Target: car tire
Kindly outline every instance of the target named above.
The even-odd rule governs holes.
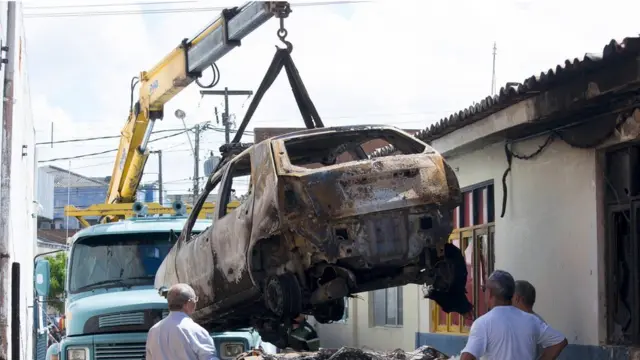
[[[267,279],[264,289],[264,294],[265,306],[280,319],[290,319],[299,315],[302,311],[302,295],[300,286],[294,274],[287,273],[277,276],[272,276]]]

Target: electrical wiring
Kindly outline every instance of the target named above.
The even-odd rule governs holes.
[[[92,156],[105,154],[118,151],[118,149],[112,149],[104,151],[86,154],[84,154],[68,157],[58,158],[43,160],[39,160],[38,163],[45,163],[63,160],[70,160],[88,157]],[[181,135],[187,132],[192,129],[187,129],[177,133],[149,140],[149,143]]]
[[[100,140],[107,139],[120,138],[122,135],[114,135],[110,136],[105,136],[85,138],[81,138],[61,140],[50,142],[52,141],[41,142],[37,142],[35,146],[44,145],[58,144],[67,143],[80,142]],[[168,129],[162,130],[153,131],[152,134],[164,133],[165,132],[173,132],[180,131],[184,132],[184,129]]]
[[[205,86],[201,84],[199,78],[195,79],[196,84],[202,88],[207,89],[213,88],[214,87],[219,83],[221,75],[220,76],[220,71],[217,65],[218,64],[212,63],[210,66],[212,70],[213,74],[213,76],[212,80],[210,84]]]
[[[113,156],[96,156],[98,155],[94,156],[76,159],[79,161],[92,161],[104,159],[113,159]],[[163,154],[166,153],[172,153],[187,152],[191,152],[191,150],[189,149],[177,149],[175,150],[163,150]],[[113,164],[112,160],[109,164]],[[185,144],[180,144],[183,145]]]
[[[133,76],[131,80],[130,91],[130,102],[129,111],[133,111],[134,93],[135,86],[139,83],[139,79],[137,76]]]
[[[163,14],[172,13],[189,13],[213,11],[221,11],[227,7],[219,7],[181,8],[149,9],[131,10],[90,11],[80,12],[62,12],[58,13],[54,12],[45,12],[25,13],[24,18],[45,18],[68,17],[84,17],[107,16],[138,15]],[[344,0],[340,1],[326,1],[292,4],[292,7],[306,7],[334,5],[361,3],[366,3],[373,2],[370,0]]]
[[[182,1],[169,1],[147,2],[140,2],[118,3],[89,4],[81,5],[60,5],[38,6],[25,6],[24,9],[41,9],[76,8],[104,7],[123,6],[135,6],[158,5],[180,4],[191,3],[196,3],[200,1],[194,0],[184,0]]]

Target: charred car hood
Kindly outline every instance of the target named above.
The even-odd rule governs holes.
[[[150,311],[157,313],[168,312],[166,299],[159,295],[155,289],[134,289],[119,291],[112,291],[84,297],[70,301],[67,306],[66,317],[67,336],[87,334],[87,328],[91,328],[90,333],[99,333],[92,328],[98,327],[98,323],[103,326],[101,333],[110,332],[110,327],[115,332],[122,331],[122,327],[145,326],[146,316]],[[92,326],[93,321],[97,324]]]

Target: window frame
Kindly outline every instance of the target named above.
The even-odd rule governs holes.
[[[234,208],[229,211],[228,206],[232,203],[231,198],[231,189],[233,185],[233,180],[234,178],[233,173],[239,162],[244,161],[244,157],[248,157],[250,168],[250,179],[253,177],[253,159],[249,150],[245,150],[239,154],[228,164],[224,170],[224,174],[221,179],[220,189],[217,204],[224,204],[224,206],[216,206],[216,209],[214,218],[221,219],[233,212],[237,208]],[[251,180],[249,180],[248,191],[249,197],[253,192],[253,184]]]
[[[481,315],[479,311],[480,298],[484,296],[484,290],[480,280],[489,276],[494,269],[495,265],[495,208],[494,183],[490,180],[473,185],[462,189],[463,203],[454,210],[454,228],[447,242],[458,241],[463,254],[471,240],[473,252],[471,265],[472,269],[469,274],[473,280],[472,296],[474,309],[473,313],[476,318]],[[452,313],[446,314],[445,324],[440,323],[440,308],[432,299],[430,303],[431,317],[431,332],[436,333],[458,335],[468,335],[470,327],[465,324],[465,319],[459,313]],[[486,196],[481,203],[482,209],[474,207],[478,190],[485,191]],[[484,264],[484,274],[481,274],[481,261],[484,253],[480,250],[486,250],[486,264]],[[467,196],[472,201],[467,208]],[[458,324],[453,323],[454,317],[458,317]],[[479,242],[486,235],[486,241]],[[462,215],[470,215],[469,220]],[[483,249],[484,245],[488,248]]]
[[[395,286],[397,287],[385,288],[369,292],[370,299],[371,321],[372,327],[402,328],[404,325],[404,308],[403,304],[404,296],[403,286]],[[388,298],[389,294],[387,290],[396,288],[396,323],[392,324],[388,322]],[[381,324],[376,322],[376,291],[384,291],[384,298],[383,302],[384,310],[384,323]]]

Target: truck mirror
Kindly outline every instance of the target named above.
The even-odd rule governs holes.
[[[50,287],[50,265],[48,261],[44,259],[37,259],[35,267],[35,289],[38,296],[47,297],[49,293]]]

